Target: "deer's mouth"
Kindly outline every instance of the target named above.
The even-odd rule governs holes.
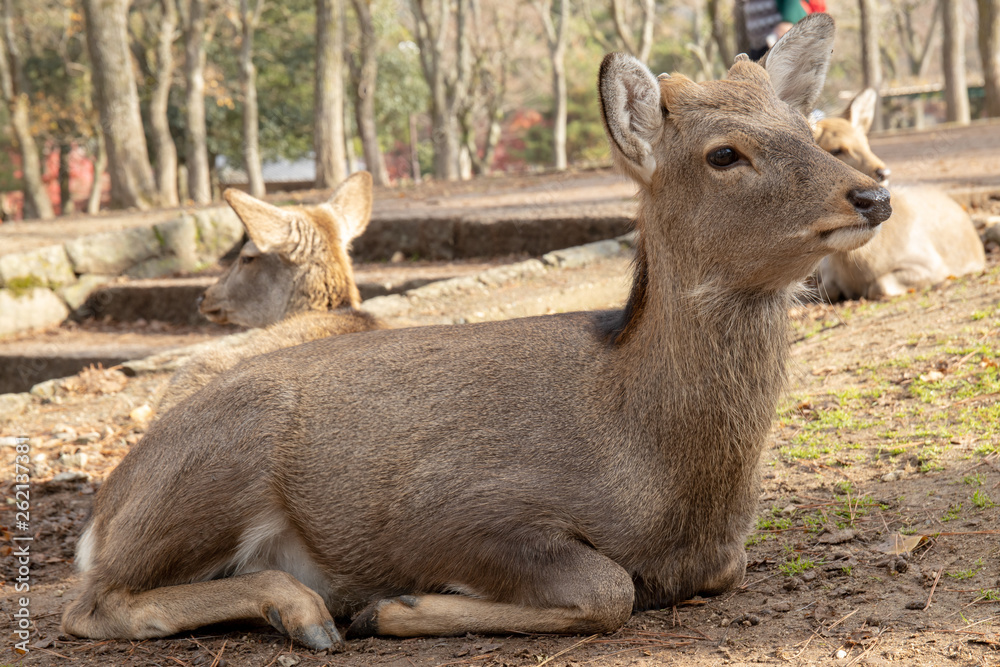
[[[220,308],[205,309],[203,306],[200,311],[208,320],[216,324],[228,324],[228,319],[224,311]]]
[[[835,252],[844,252],[854,250],[864,245],[873,239],[881,228],[881,222],[871,222],[862,218],[862,222],[819,231],[819,238]]]

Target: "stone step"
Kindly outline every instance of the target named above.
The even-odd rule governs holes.
[[[102,286],[92,292],[83,305],[72,314],[72,320],[81,321],[91,318],[106,319],[118,322],[157,321],[181,325],[201,325],[207,322],[198,309],[198,299],[208,287],[216,282],[217,276],[204,277],[122,280]],[[426,263],[415,265],[407,262],[396,264],[376,264],[357,267],[355,274],[362,300],[400,293],[436,282],[476,272],[491,263]]]

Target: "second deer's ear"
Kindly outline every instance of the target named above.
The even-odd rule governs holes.
[[[244,192],[230,188],[224,192],[224,197],[243,223],[249,236],[262,253],[273,252],[288,241],[291,226],[296,216],[289,211],[259,200]]]
[[[342,236],[345,241],[355,238],[365,231],[371,217],[373,195],[372,191],[373,183],[371,174],[366,171],[359,171],[352,175],[338,186],[327,203],[339,214],[337,218],[341,228]]]
[[[764,66],[770,76],[771,84],[780,98],[805,115],[811,112],[823,86],[831,58],[835,31],[834,20],[827,14],[818,13],[808,15],[791,28],[766,55]]]
[[[650,183],[656,167],[652,144],[663,123],[660,84],[644,64],[633,57],[620,53],[613,53],[606,56],[601,65],[599,77],[599,94],[602,116],[614,159],[632,178],[646,184]]]
[[[849,120],[853,127],[863,134],[867,134],[871,127],[874,119],[876,105],[878,97],[877,92],[872,88],[866,88],[855,97],[850,104],[844,115],[845,119]]]

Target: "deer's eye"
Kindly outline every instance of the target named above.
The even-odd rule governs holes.
[[[724,168],[729,167],[738,162],[741,158],[740,154],[734,149],[730,147],[722,147],[709,152],[707,156],[707,160],[710,165],[716,168]]]
[[[246,265],[252,262],[256,259],[256,256],[250,255],[240,255],[240,264]]]
[[[833,149],[828,152],[833,155],[839,155],[843,153],[843,149],[839,147]]]

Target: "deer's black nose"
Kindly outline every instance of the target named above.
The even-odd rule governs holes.
[[[872,225],[880,224],[889,218],[892,212],[890,201],[890,194],[887,189],[879,187],[874,189],[854,190],[848,194],[848,199],[855,209]]]

